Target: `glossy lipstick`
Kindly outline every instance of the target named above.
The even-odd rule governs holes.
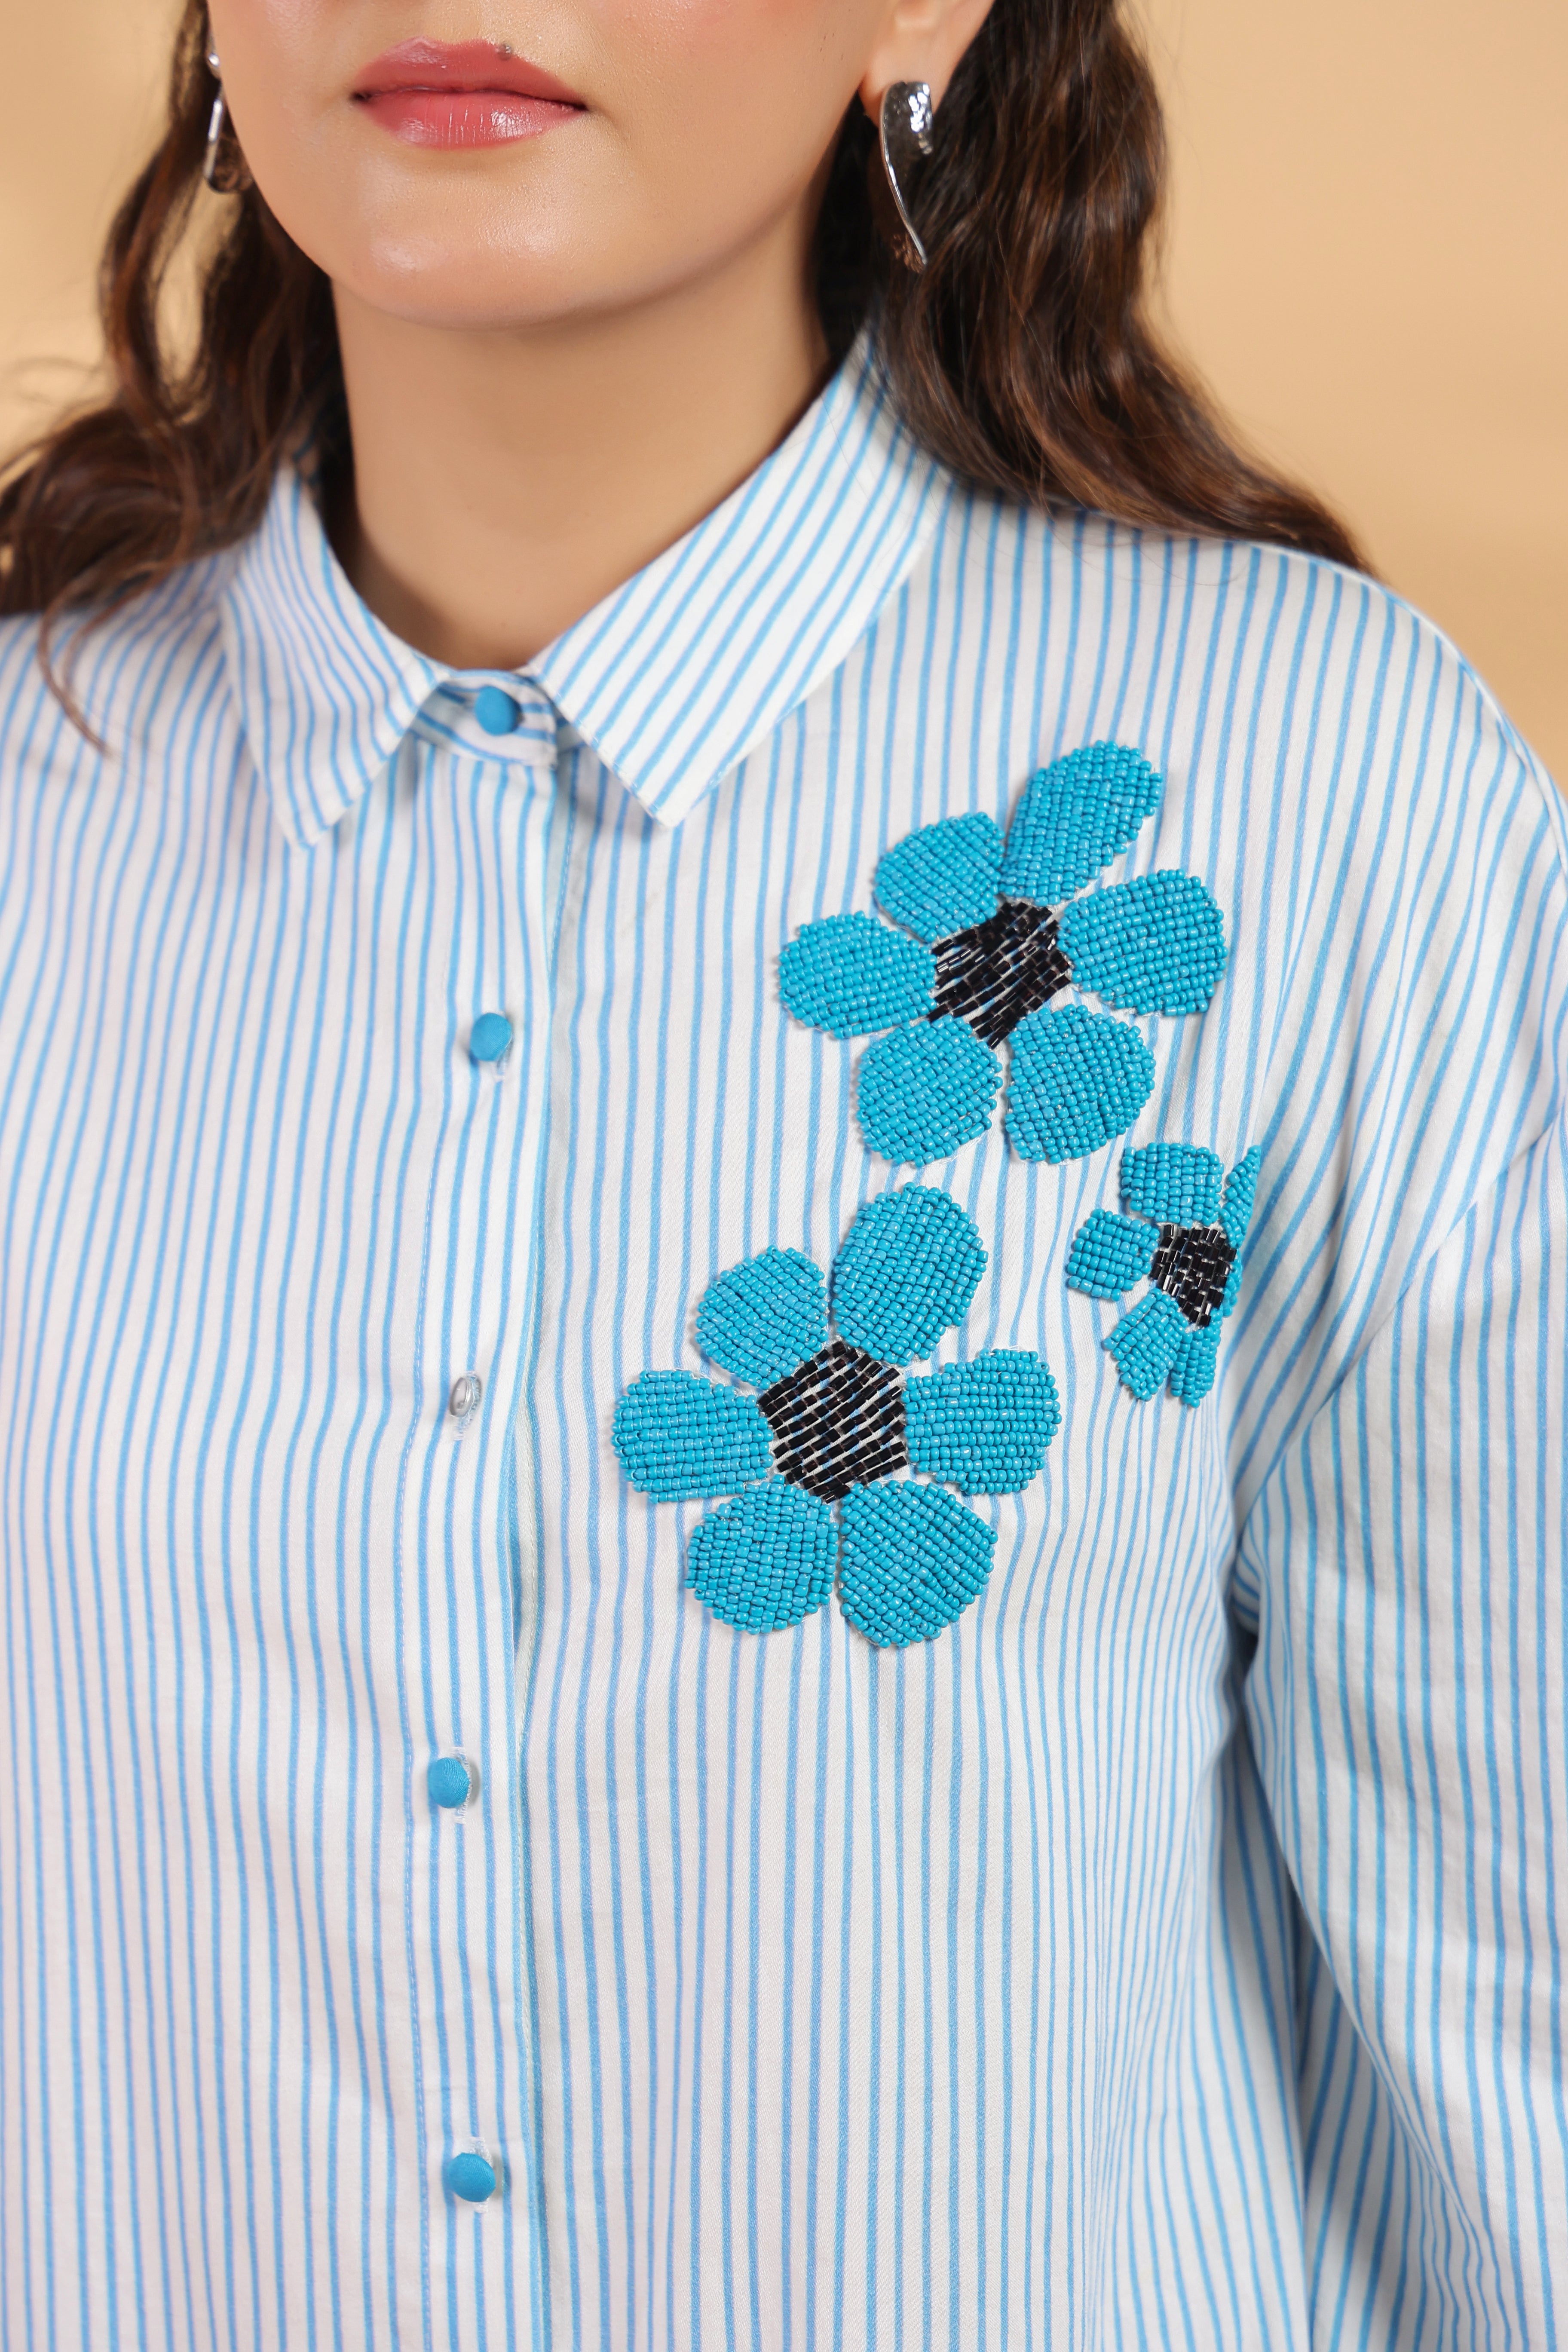
[[[414,38],[388,51],[365,68],[354,85],[353,100],[392,134],[411,144],[448,149],[479,149],[538,136],[584,111],[583,101],[550,74],[497,45],[477,41],[451,45]]]

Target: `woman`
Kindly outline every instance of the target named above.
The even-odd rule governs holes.
[[[3,498],[0,1312],[10,1795],[0,1810],[6,2342],[19,2346],[1547,2344],[1568,2297],[1562,1950],[1568,840],[1551,787],[1453,649],[1366,577],[1331,517],[1246,461],[1150,339],[1138,301],[1160,147],[1148,77],[1110,0],[219,0],[186,8],[166,138],[116,223],[105,282],[115,394],[21,460]],[[188,233],[211,238],[189,375],[159,339],[163,272]]]

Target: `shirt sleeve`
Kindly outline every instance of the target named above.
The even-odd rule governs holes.
[[[1245,1660],[1244,1721],[1298,1909],[1295,2058],[1307,2276],[1314,2343],[1547,2345],[1568,2337],[1568,2182],[1563,1944],[1568,1936],[1568,918],[1562,805],[1470,679],[1454,697],[1474,747],[1417,807],[1359,939],[1329,932],[1349,1012],[1274,1107],[1276,1170],[1232,1426],[1238,1522],[1231,1593]],[[1309,1098],[1325,1072],[1339,1129],[1326,1142]]]

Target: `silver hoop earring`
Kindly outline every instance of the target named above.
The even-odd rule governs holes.
[[[910,212],[910,195],[922,161],[931,155],[933,110],[929,82],[890,84],[882,100],[879,113],[879,141],[882,173],[894,217],[884,224],[893,253],[905,268],[917,274],[926,268],[927,254]]]
[[[208,187],[219,194],[240,194],[249,184],[249,173],[227,120],[224,92],[220,83],[210,112],[202,176]]]

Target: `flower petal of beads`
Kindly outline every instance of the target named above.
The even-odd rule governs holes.
[[[1130,845],[1162,799],[1164,781],[1142,754],[1127,746],[1100,741],[1069,753],[1037,773],[1026,788],[1010,828],[1001,879],[1002,895],[1050,906],[1079,890],[1115,856]]]
[[[702,1519],[692,1532],[688,1548],[687,1583],[716,1617],[742,1632],[773,1632],[795,1626],[823,1605],[832,1589],[837,1553],[837,1534],[829,1507],[800,1487],[776,1479],[745,1493]]]
[[[1150,1290],[1121,1320],[1103,1343],[1116,1362],[1122,1382],[1141,1402],[1153,1398],[1184,1352],[1189,1328],[1180,1307],[1162,1290]]]
[[[905,1381],[905,1440],[911,1468],[949,1483],[965,1494],[1002,1495],[1021,1492],[1039,1472],[1062,1417],[1056,1384],[1043,1360],[1032,1351],[987,1350],[969,1360]]]
[[[1080,1228],[1068,1256],[1065,1277],[1068,1286],[1085,1295],[1104,1300],[1116,1300],[1149,1275],[1159,1241],[1159,1229],[1139,1218],[1123,1217],[1109,1211],[1096,1210]]]
[[[803,1253],[773,1247],[724,1272],[711,1284],[700,1303],[695,1320],[696,1341],[709,1358],[728,1371],[763,1390],[791,1372],[826,1345],[827,1335],[826,1281],[821,1270]]]
[[[861,1128],[873,1150],[891,1161],[921,1167],[947,1158],[991,1127],[1002,1071],[994,1052],[962,1020],[943,1018],[902,1027],[876,1041],[863,1055],[857,1081],[857,1101]]]
[[[846,1039],[922,1017],[932,1009],[936,961],[928,947],[888,928],[871,915],[853,913],[828,917],[806,925],[780,954],[780,993],[786,1009],[804,1024]]]
[[[1096,892],[1063,908],[1058,931],[1078,985],[1118,1007],[1139,1013],[1178,1014],[1204,1010],[1209,1003],[1227,961],[1222,914],[1205,887],[1193,876],[1163,870]]]
[[[1182,1349],[1171,1370],[1170,1382],[1173,1394],[1181,1402],[1195,1407],[1214,1387],[1217,1368],[1217,1354],[1221,1323],[1217,1317],[1203,1328],[1187,1330]]]
[[[900,1368],[931,1352],[944,1331],[956,1326],[967,1312],[987,1260],[973,1221],[947,1192],[912,1184],[869,1201],[858,1213],[835,1260],[832,1282],[833,1311],[839,1332],[851,1345]]]
[[[1013,1032],[1005,1131],[1021,1158],[1055,1164],[1090,1154],[1131,1126],[1152,1093],[1155,1073],[1154,1058],[1138,1031],[1129,1024],[1076,1006],[1046,1008],[1028,1015]]]
[[[1161,1142],[1124,1153],[1121,1165],[1121,1184],[1122,1200],[1127,1210],[1160,1223],[1205,1226],[1214,1223],[1219,1215],[1225,1182],[1224,1164],[1216,1154],[1204,1147]]]
[[[724,1496],[769,1475],[772,1465],[770,1428],[754,1399],[683,1370],[654,1370],[643,1373],[623,1394],[616,1406],[612,1433],[615,1448],[631,1486],[661,1500]]]
[[[1245,1241],[1252,1219],[1261,1163],[1261,1150],[1255,1145],[1245,1154],[1226,1181],[1218,1221],[1232,1246],[1239,1252]]]
[[[879,1646],[901,1646],[930,1638],[958,1618],[983,1589],[991,1571],[996,1531],[943,1487],[894,1480],[851,1492],[842,1507],[841,1609],[847,1621]]]
[[[995,822],[982,811],[925,825],[884,854],[876,871],[875,888],[878,900],[889,915],[929,944],[984,922],[996,913],[998,903],[998,880],[1003,862],[1003,835]]]

